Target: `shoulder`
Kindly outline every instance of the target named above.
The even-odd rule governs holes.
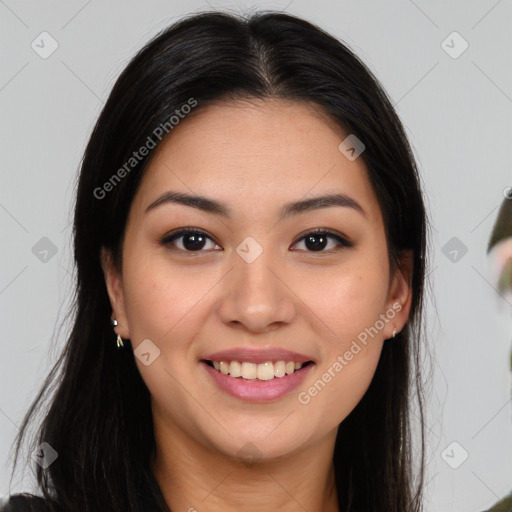
[[[41,497],[29,494],[16,494],[5,498],[0,503],[0,512],[47,512],[50,510],[45,500]]]

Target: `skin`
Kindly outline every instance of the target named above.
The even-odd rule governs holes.
[[[347,134],[311,106],[282,100],[256,100],[247,102],[217,104],[183,120],[159,146],[131,206],[124,239],[122,272],[116,271],[107,252],[102,250],[102,262],[114,317],[119,321],[115,332],[130,339],[135,349],[147,337],[160,349],[160,355],[148,367],[135,358],[139,370],[151,394],[157,453],[152,470],[172,511],[261,511],[263,503],[266,510],[324,512],[338,511],[332,459],[337,428],[365,394],[373,376],[385,341],[405,326],[410,308],[411,254],[404,258],[403,269],[391,274],[382,215],[362,158],[350,162],[337,148]],[[305,354],[316,362],[301,388],[272,403],[250,403],[228,396],[214,384],[199,360],[212,352],[239,346],[281,347]],[[371,326],[398,301],[403,308],[306,406],[298,402],[297,394],[311,387],[349,348],[360,332]],[[165,203],[144,214],[146,207],[167,190],[198,194],[223,202],[234,211],[231,220],[184,205]],[[364,207],[365,217],[352,208],[333,206],[279,219],[283,204],[327,193],[346,193]],[[201,251],[185,251],[186,235],[165,246],[159,242],[166,235],[182,227],[197,227],[209,235]],[[353,247],[342,247],[334,237],[318,253],[302,237],[314,228],[331,229],[352,242]],[[240,257],[235,249],[249,235],[260,244],[264,252],[251,264]],[[239,454],[249,442],[259,450],[251,465]]]

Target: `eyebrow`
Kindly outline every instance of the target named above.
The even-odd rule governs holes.
[[[367,216],[365,210],[356,200],[345,194],[339,193],[335,194],[326,194],[312,198],[289,203],[285,204],[280,215],[281,219],[315,210],[337,206],[350,208],[356,211],[365,217]],[[167,191],[148,206],[145,211],[146,213],[155,208],[161,205],[170,203],[179,204],[195,208],[208,213],[228,218],[232,218],[232,210],[226,205],[210,198],[173,191]]]

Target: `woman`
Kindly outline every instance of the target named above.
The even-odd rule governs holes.
[[[16,445],[16,458],[28,423],[52,381],[57,386],[33,448],[44,463],[35,465],[41,500],[17,497],[5,511],[26,510],[29,503],[54,511],[156,511],[307,510],[312,511],[421,511],[424,450],[422,392],[419,372],[427,225],[418,171],[402,126],[381,86],[354,54],[336,39],[304,20],[280,13],[257,13],[247,18],[215,12],[190,16],[161,33],[138,53],[119,77],[93,131],[84,156],[79,179],[74,224],[77,287],[75,324],[63,353],[26,418]],[[413,399],[419,413],[420,447],[413,453],[410,429]]]

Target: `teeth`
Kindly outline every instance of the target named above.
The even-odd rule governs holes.
[[[253,363],[243,362],[241,366],[242,377],[246,379],[255,379],[257,378],[258,368],[259,365],[257,365]]]
[[[229,374],[233,377],[238,377],[242,376],[242,364],[236,361],[232,361],[229,365]]]
[[[279,361],[275,363],[274,364],[274,376],[277,377],[284,377],[285,373],[285,369],[286,365],[284,361]]]
[[[276,377],[280,378],[291,374],[295,371],[300,370],[305,363],[290,361],[286,362],[282,360],[275,362],[267,362],[259,364],[248,362],[230,361],[213,361],[214,368],[224,374],[233,377],[241,377],[252,380],[271,380]]]
[[[267,363],[259,364],[257,366],[257,378],[260,380],[270,380],[274,378],[274,367],[272,362],[265,362]]]

